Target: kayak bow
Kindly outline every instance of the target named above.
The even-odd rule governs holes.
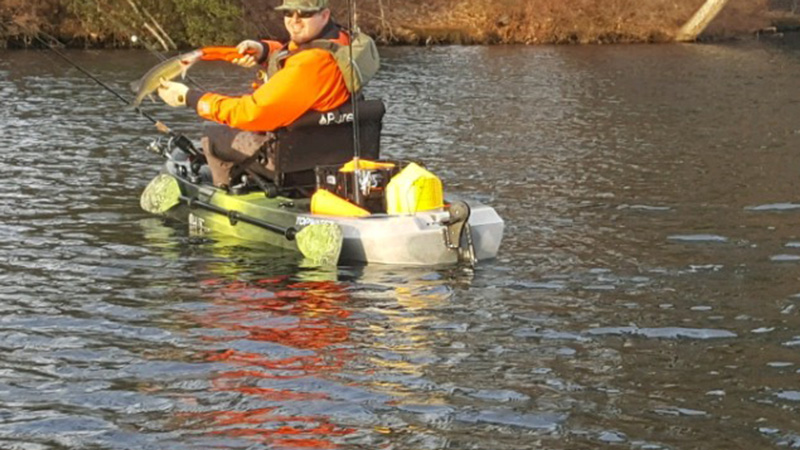
[[[227,209],[196,198],[183,195],[177,179],[170,175],[162,173],[153,179],[144,190],[140,200],[141,207],[146,211],[154,214],[163,215],[176,206],[182,203],[186,205],[191,209],[200,209],[227,217],[229,224],[234,227],[240,222],[255,226],[283,236],[287,241],[295,241],[302,255],[317,265],[335,265],[338,261],[342,250],[343,236],[341,228],[337,225],[329,222],[311,223],[299,229],[294,227],[283,227],[248,215],[232,209]]]

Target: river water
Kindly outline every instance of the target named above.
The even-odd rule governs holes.
[[[184,226],[149,216],[138,208],[138,195],[158,169],[159,158],[144,151],[155,131],[81,73],[45,51],[0,52],[0,213],[0,448],[7,449],[548,449],[677,449],[800,448],[800,45],[789,40],[715,45],[551,47],[448,47],[383,49],[384,68],[369,92],[388,101],[383,147],[385,157],[421,159],[444,180],[446,189],[491,203],[506,220],[506,235],[499,258],[475,268],[307,267],[292,254],[193,237]],[[157,61],[150,53],[131,51],[68,51],[69,56],[120,91]],[[252,75],[237,68],[209,65],[191,69],[198,84],[231,93],[242,87]],[[202,125],[191,114],[152,103],[145,108],[178,130],[196,134]]]

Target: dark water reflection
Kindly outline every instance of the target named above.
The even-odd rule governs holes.
[[[152,218],[138,209],[138,194],[157,169],[158,159],[143,150],[154,132],[84,76],[43,52],[0,52],[0,167],[6,178],[0,192],[0,449],[108,448],[119,449],[381,448],[438,449],[599,448],[665,449],[800,448],[800,311],[797,147],[799,142],[800,54],[793,43],[754,42],[720,46],[385,48],[385,68],[371,91],[389,101],[383,152],[390,157],[423,158],[451,189],[492,203],[508,223],[500,258],[478,268],[308,268],[292,254],[194,238],[181,226]],[[156,61],[146,52],[69,52],[74,59],[120,90]],[[218,65],[194,70],[198,82],[234,93],[251,76]],[[196,133],[201,125],[189,114],[154,105],[147,108],[175,128]]]

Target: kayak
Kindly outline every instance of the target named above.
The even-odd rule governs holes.
[[[447,196],[442,207],[405,214],[376,213],[360,217],[344,217],[311,212],[311,198],[266,195],[262,190],[231,191],[214,187],[207,167],[192,167],[192,159],[181,150],[173,148],[162,153],[167,159],[160,174],[154,179],[142,195],[142,207],[147,211],[160,213],[187,223],[192,233],[203,235],[219,234],[232,236],[245,242],[263,243],[308,254],[301,246],[306,239],[306,247],[320,247],[319,234],[329,235],[332,228],[341,233],[339,247],[333,257],[335,264],[380,264],[414,266],[431,266],[464,263],[473,264],[496,257],[503,237],[504,222],[494,209],[480,202]],[[311,240],[299,234],[315,228],[324,230]],[[175,190],[174,194],[166,194],[165,182]]]

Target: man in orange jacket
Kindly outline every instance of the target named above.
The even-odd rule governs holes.
[[[269,64],[269,79],[251,94],[234,97],[192,89],[182,83],[163,81],[158,94],[170,107],[187,106],[193,108],[202,117],[225,126],[208,127],[202,142],[205,155],[211,168],[214,184],[223,187],[235,182],[230,179],[232,169],[236,163],[248,163],[272,138],[272,131],[290,124],[309,111],[330,111],[346,103],[350,96],[344,77],[332,53],[321,48],[300,47],[313,41],[328,40],[341,45],[349,45],[350,37],[333,22],[327,0],[283,0],[283,4],[275,9],[284,12],[284,24],[291,38],[288,44],[272,41],[243,41],[236,47],[243,56],[234,62],[244,67]],[[271,161],[263,161],[262,165],[269,171],[274,170]]]

